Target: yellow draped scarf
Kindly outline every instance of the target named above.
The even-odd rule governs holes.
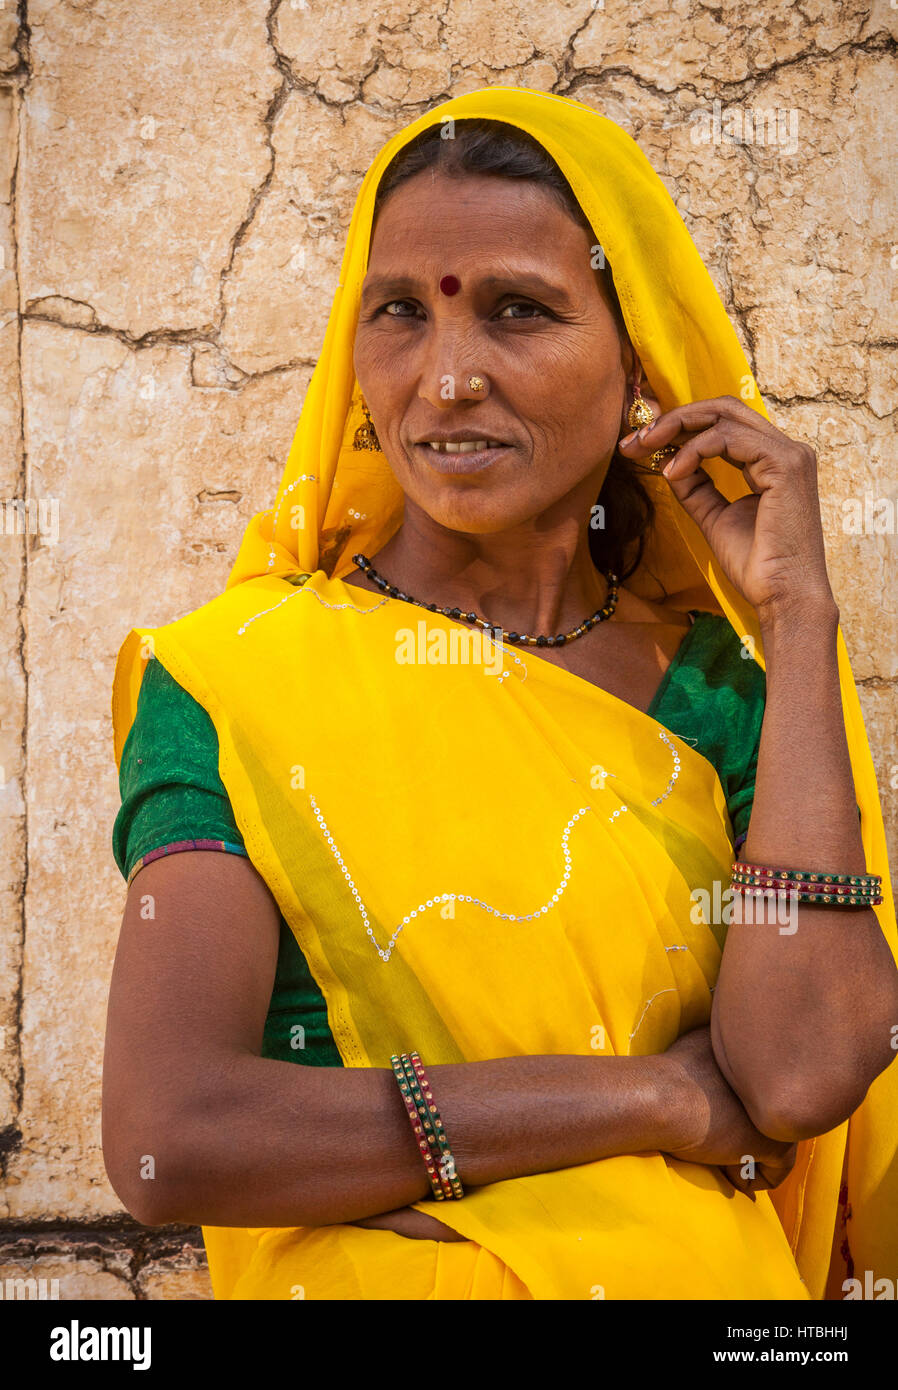
[[[429,1065],[525,1054],[644,1055],[666,1050],[682,1032],[707,1023],[726,929],[694,920],[692,890],[728,882],[733,839],[721,785],[711,764],[650,716],[532,653],[491,646],[450,656],[462,624],[345,583],[355,551],[375,555],[402,523],[402,494],[383,455],[352,450],[363,417],[352,352],[377,185],[392,156],[425,128],[469,116],[504,120],[535,137],[562,168],[611,264],[629,335],[662,408],[722,394],[735,394],[766,414],[735,332],[670,197],[634,142],[615,124],[574,101],[521,88],[476,91],[440,105],[393,137],[374,160],[358,195],[323,347],[272,510],[251,519],[224,594],[174,624],[131,630],[119,653],[113,697],[116,760],[131,726],[145,662],[154,654],[212,718],[220,745],[220,771],[251,860],[270,888],[326,1000],[330,1027],[345,1066],[387,1067],[391,1053],[416,1047]],[[277,1229],[204,1228],[214,1292],[219,1298],[839,1298],[850,1258],[859,1274],[895,1277],[898,1186],[895,1163],[898,1069],[880,1076],[848,1124],[802,1145],[791,1177],[773,1193],[736,1194],[717,1169],[657,1155],[623,1156],[483,1187],[440,1207],[440,1218],[467,1238],[446,1244],[349,1226]],[[660,480],[651,480],[658,518],[632,591],[722,613],[764,662],[756,614],[722,574],[699,531]],[[885,878],[879,922],[898,955],[879,794],[842,634],[839,635],[842,698],[868,867]],[[749,492],[741,472],[719,459],[704,466],[730,500]],[[420,659],[401,659],[410,642]]]

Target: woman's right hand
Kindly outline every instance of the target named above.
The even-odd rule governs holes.
[[[675,1158],[720,1167],[733,1186],[748,1194],[778,1186],[790,1173],[797,1155],[797,1144],[770,1139],[755,1128],[740,1100],[723,1076],[713,1052],[710,1026],[704,1026],[683,1035],[663,1055],[675,1063],[685,1083],[682,1108],[682,1140],[677,1140],[665,1150]],[[749,1158],[754,1162],[754,1177],[744,1177],[741,1172]]]

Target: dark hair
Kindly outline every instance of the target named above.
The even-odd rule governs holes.
[[[493,175],[538,183],[554,197],[562,209],[594,237],[595,232],[558,165],[538,141],[520,129],[500,121],[483,118],[463,118],[454,122],[454,138],[443,138],[439,124],[427,129],[397,153],[384,172],[375,198],[372,228],[387,197],[401,184],[421,171],[435,168],[451,177],[472,174]],[[615,451],[598,499],[602,526],[588,531],[589,550],[596,567],[627,578],[638,568],[654,515],[654,506],[637,475],[638,466],[624,459]],[[620,332],[626,329],[610,265],[605,261],[600,271]],[[609,529],[603,527],[606,514],[613,521]]]

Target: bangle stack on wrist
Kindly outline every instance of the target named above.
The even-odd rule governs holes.
[[[801,870],[778,869],[767,866],[737,862],[732,863],[732,889],[741,893],[762,893],[771,889],[797,896],[798,902],[819,903],[843,907],[875,906],[884,902],[881,895],[882,877],[875,875],[853,875]]]
[[[465,1195],[455,1169],[455,1163],[433,1095],[431,1086],[418,1053],[414,1052],[391,1056],[391,1064],[431,1185],[435,1200],[460,1199]]]

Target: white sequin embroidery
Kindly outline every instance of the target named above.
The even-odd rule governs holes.
[[[275,538],[280,511],[284,501],[299,483],[307,481],[317,481],[317,475],[309,475],[301,474],[287,486],[274,511],[274,516],[272,524],[272,538]],[[272,545],[269,553],[268,568],[272,568],[276,558],[276,553]]]
[[[561,839],[565,868],[555,892],[545,904],[528,914],[505,913],[474,896],[454,893],[443,893],[427,899],[405,915],[392,934],[385,949],[377,942],[363,901],[314,797],[310,793],[309,800],[317,821],[355,900],[368,935],[383,962],[389,961],[402,928],[434,906],[455,901],[469,903],[504,921],[515,922],[531,921],[548,913],[563,895],[571,874],[571,858],[568,842],[571,830],[578,820],[592,808],[582,806],[566,824]],[[270,608],[253,615],[237,631],[242,636],[255,620],[275,611],[289,600],[304,592],[311,592],[323,606],[332,609],[349,609],[362,615],[373,612],[393,597],[386,594],[369,608],[359,608],[350,602],[335,604],[326,602],[314,589],[307,590],[305,586],[294,589]],[[659,730],[659,736],[672,752],[674,769],[664,792],[652,800],[651,805],[656,807],[671,794],[678,779],[681,760],[677,749],[664,730]],[[647,1001],[636,1027],[630,1035],[631,1043],[651,1004],[661,994],[674,991],[669,989],[660,991]],[[512,649],[509,653],[522,672],[521,680],[527,679],[527,667]],[[607,819],[611,824],[629,809],[624,802]],[[482,634],[505,653],[508,647],[485,630]],[[512,672],[512,668],[500,672],[497,684],[501,684]],[[665,951],[689,950],[686,945],[671,945]],[[287,488],[286,492],[309,475],[303,475]],[[274,562],[275,555],[272,549],[269,564]]]
[[[362,615],[373,612],[389,600],[389,596],[380,599],[369,608],[359,608],[349,602],[335,604],[329,603],[325,600],[313,589],[308,589],[305,585],[301,587],[296,587],[274,605],[251,616],[237,631],[238,635],[243,635],[252,623],[258,619],[275,611],[292,598],[304,593],[312,593],[317,600],[324,606],[331,609],[349,609]]]
[[[310,792],[309,802],[322,833],[356,901],[366,932],[382,960],[388,961],[403,927],[436,905],[457,901],[477,906],[500,920],[512,922],[532,921],[549,912],[562,897],[571,875],[571,857],[568,843],[571,830],[577,821],[594,808],[582,806],[567,823],[562,832],[561,844],[565,867],[562,877],[554,893],[542,906],[527,914],[517,914],[504,912],[472,895],[444,892],[429,898],[410,911],[395,928],[386,947],[381,947],[375,937],[365,905],[314,797]],[[677,765],[666,792],[651,803],[655,805],[670,793],[678,775],[679,755],[662,730],[659,735],[673,750]],[[608,819],[612,821],[628,808],[623,803]],[[688,949],[685,947],[675,947],[671,949]]]
[[[656,992],[645,1004],[636,1027],[630,1035],[630,1043],[632,1041],[641,1026],[647,1012],[649,1008],[656,998],[663,994],[670,993],[676,993],[677,991],[671,987]]]

